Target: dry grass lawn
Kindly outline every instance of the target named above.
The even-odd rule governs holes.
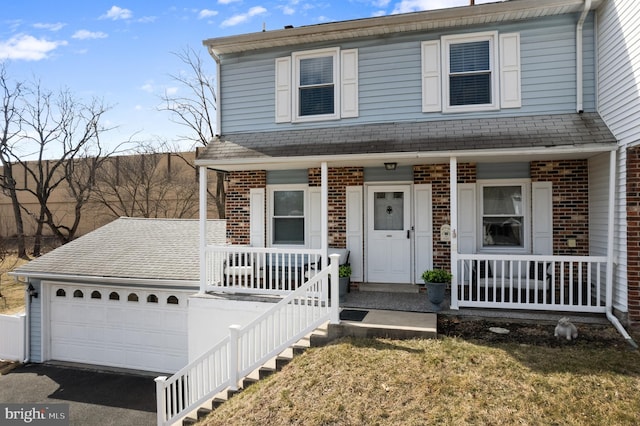
[[[9,315],[19,313],[24,311],[25,293],[25,288],[23,284],[16,282],[14,278],[8,275],[7,273],[28,261],[21,259],[14,255],[9,255],[0,261],[0,293],[3,297],[0,298],[0,314],[7,314]]]
[[[499,342],[467,341],[454,336],[435,340],[384,340],[344,338],[324,347],[311,349],[297,358],[280,372],[250,387],[224,404],[202,422],[206,425],[544,425],[640,425],[640,353],[622,345],[611,347],[566,344],[554,347]]]

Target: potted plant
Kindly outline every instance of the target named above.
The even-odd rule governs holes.
[[[339,291],[340,301],[343,301],[346,294],[349,290],[350,284],[350,276],[352,271],[350,265],[344,264],[339,266]]]
[[[427,295],[431,303],[434,310],[441,310],[440,305],[444,299],[445,295],[446,286],[451,282],[452,274],[446,270],[440,269],[432,269],[428,270],[425,270],[422,275],[422,279],[424,280],[427,291]]]

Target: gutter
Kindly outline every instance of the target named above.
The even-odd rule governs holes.
[[[576,110],[579,114],[583,112],[583,91],[584,93],[583,84],[583,25],[591,7],[592,0],[585,0],[584,7],[576,25],[576,84],[577,88],[576,95]]]
[[[26,315],[25,322],[25,343],[24,348],[25,350],[24,359],[22,362],[24,365],[30,361],[30,332],[31,318],[30,320],[31,314],[31,298],[28,294],[28,285],[25,288],[25,311]]]
[[[146,278],[128,278],[101,276],[91,276],[75,275],[55,274],[32,272],[10,272],[8,275],[16,277],[33,278],[46,281],[69,282],[77,282],[91,284],[108,284],[116,286],[126,286],[151,287],[164,287],[179,290],[193,290],[199,288],[199,281],[189,280],[160,279]]]

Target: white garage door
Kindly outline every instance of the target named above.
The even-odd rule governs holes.
[[[186,365],[188,359],[187,332],[187,295],[193,292],[163,291],[151,289],[135,289],[119,287],[106,287],[50,284],[50,344],[49,359],[161,372],[174,372]]]

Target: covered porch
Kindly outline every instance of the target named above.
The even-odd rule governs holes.
[[[420,275],[424,269],[438,267],[452,271],[449,307],[454,310],[465,308],[513,309],[611,314],[613,306],[613,246],[615,190],[615,146],[582,147],[501,151],[499,156],[495,151],[396,154],[393,158],[396,167],[411,167],[415,175],[426,170],[444,170],[448,172],[437,177],[440,190],[425,192],[429,199],[422,199],[429,210],[412,209],[411,218],[401,229],[402,237],[410,241],[410,277],[405,281],[388,280],[388,284],[401,283],[417,286],[421,284]],[[258,224],[251,220],[246,224],[244,244],[235,244],[232,237],[227,245],[210,245],[201,237],[201,292],[239,293],[283,296],[305,283],[313,272],[327,267],[327,255],[336,242],[350,252],[351,280],[355,288],[378,282],[371,278],[371,234],[360,232],[348,223],[341,228],[335,224],[335,193],[342,195],[342,207],[346,212],[355,205],[360,216],[355,227],[366,228],[367,186],[385,186],[379,179],[372,183],[362,182],[359,203],[348,205],[349,192],[358,186],[337,183],[334,176],[342,170],[353,168],[353,162],[374,166],[384,159],[379,155],[365,158],[333,157],[324,162],[309,158],[256,164],[247,161],[226,165],[229,173],[251,169],[296,170],[303,168],[314,171],[318,178],[316,211],[308,212],[307,221],[315,214],[318,221],[304,225],[318,230],[303,246],[269,246],[265,222],[275,219],[263,216]],[[545,172],[551,175],[561,172],[557,166],[567,159],[584,164],[589,180],[607,179],[588,191],[587,213],[582,205],[579,219],[573,218],[570,189],[555,196],[550,185],[539,185],[548,203],[568,221],[583,220],[582,229],[593,228],[590,235],[575,235],[571,227],[558,237],[551,222],[541,229],[530,218],[527,226],[535,229],[526,236],[519,251],[504,247],[488,246],[476,229],[473,236],[459,218],[477,207],[476,201],[470,203],[467,189],[471,186],[458,176],[471,162],[482,163],[490,158],[494,167],[511,166],[515,156],[529,163],[540,162],[540,168],[556,165]],[[263,187],[248,190],[248,208],[252,209],[252,197],[257,196],[259,210],[266,210]],[[201,217],[206,217],[206,197],[207,167],[201,167]],[[526,205],[534,216],[541,201],[538,197]],[[421,194],[413,190],[413,203],[418,205]],[[414,179],[409,185],[423,189],[422,182]],[[397,181],[386,182],[396,194]],[[201,235],[206,235],[206,223],[203,219]],[[601,206],[598,211],[591,211],[591,204]],[[599,168],[598,175],[591,174],[596,164]],[[592,239],[605,243],[593,244]]]

